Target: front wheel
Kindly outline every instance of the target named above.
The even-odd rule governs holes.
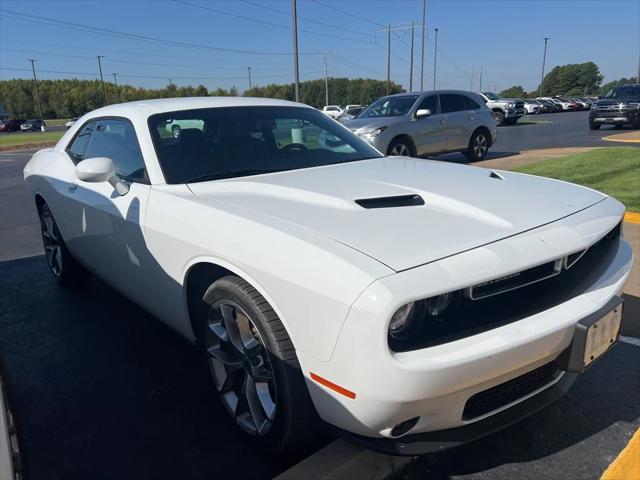
[[[225,408],[247,441],[270,453],[277,453],[297,448],[315,433],[318,421],[293,345],[280,319],[260,293],[239,277],[227,276],[212,283],[203,296],[201,319],[201,339],[213,383]]]
[[[387,154],[393,156],[401,156],[416,157],[416,150],[413,144],[410,140],[403,138],[397,138],[392,141],[387,150]]]
[[[471,138],[467,149],[464,153],[467,159],[471,162],[479,161],[484,159],[487,155],[490,143],[486,133],[482,131],[479,131],[474,133],[474,134]]]
[[[591,130],[599,130],[601,126],[601,124],[590,123],[589,126]]]
[[[503,125],[504,123],[505,116],[503,112],[501,111],[493,111],[496,124],[497,127],[499,127]]]
[[[50,209],[45,202],[38,210],[41,227],[41,232],[46,259],[50,270],[53,275],[60,284],[67,286],[80,286],[89,274],[70,254],[63,240],[57,225]]]

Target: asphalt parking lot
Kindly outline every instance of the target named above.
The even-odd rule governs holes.
[[[43,258],[37,218],[23,185],[22,169],[32,152],[0,153],[0,352],[4,357],[13,385],[14,399],[23,451],[32,479],[223,478],[272,478],[326,442],[328,436],[295,457],[276,459],[262,456],[242,443],[208,384],[207,373],[193,348],[157,321],[95,278],[78,293],[55,286]],[[499,433],[455,450],[424,457],[396,477],[480,479],[499,478],[550,478],[581,479],[598,478],[640,425],[640,347],[622,342],[578,380],[565,398],[530,418]],[[599,139],[609,131],[589,132],[583,112],[533,116],[530,120],[555,122],[527,124],[528,117],[518,126],[500,128],[496,150],[507,152],[533,148],[536,142],[548,142],[545,147],[611,145]],[[553,124],[563,133],[547,131]]]

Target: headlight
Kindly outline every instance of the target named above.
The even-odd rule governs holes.
[[[405,340],[417,333],[422,325],[431,321],[444,322],[449,314],[456,306],[460,297],[460,291],[454,291],[417,301],[408,303],[400,307],[393,315],[389,323],[389,335],[396,340]]]
[[[509,103],[506,105],[510,108],[515,108],[516,104],[514,103]]]
[[[376,137],[382,133],[387,127],[386,126],[382,126],[374,129],[362,129],[358,131],[357,132],[358,135],[362,137],[368,138],[372,138]]]
[[[414,331],[422,319],[417,315],[419,309],[418,306],[419,302],[411,302],[404,305],[397,310],[392,317],[389,326],[389,334],[394,338],[399,339],[406,338],[408,334]]]

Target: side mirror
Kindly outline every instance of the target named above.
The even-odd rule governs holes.
[[[432,114],[431,110],[427,109],[418,109],[415,114],[415,118],[417,119],[420,118],[424,118],[432,115]]]
[[[97,157],[83,160],[76,165],[76,176],[81,180],[86,182],[95,183],[106,182],[110,183],[120,196],[124,195],[129,192],[129,187],[126,183],[122,182],[116,174],[116,170],[112,160],[106,157]]]

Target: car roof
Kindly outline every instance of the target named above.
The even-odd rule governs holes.
[[[144,100],[110,105],[91,112],[86,118],[102,116],[123,116],[127,117],[136,116],[143,116],[147,117],[154,114],[175,111],[208,108],[236,107],[247,106],[270,106],[274,107],[283,106],[312,108],[304,104],[283,100],[263,98],[241,97],[180,97],[178,98],[169,98]]]
[[[424,91],[418,91],[406,92],[395,94],[389,95],[385,95],[384,98],[391,97],[412,96],[430,94],[457,94],[470,95],[468,94],[476,95],[480,95],[476,92],[474,92],[463,90],[428,90]]]

